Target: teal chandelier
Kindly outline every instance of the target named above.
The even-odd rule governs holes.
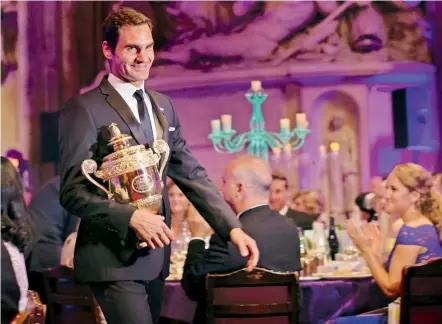
[[[283,149],[285,153],[298,150],[304,145],[305,137],[310,131],[308,128],[308,122],[304,113],[296,114],[296,127],[291,130],[289,118],[284,118],[280,120],[280,133],[267,131],[265,128],[265,123],[262,111],[262,106],[268,95],[264,92],[260,81],[251,81],[251,88],[245,95],[247,99],[252,105],[252,115],[250,121],[250,131],[235,136],[236,132],[232,127],[232,115],[222,115],[221,119],[211,120],[212,131],[208,138],[212,140],[215,151],[222,153],[235,153],[240,151],[248,144],[248,155],[254,155],[268,162],[270,149],[278,156]]]

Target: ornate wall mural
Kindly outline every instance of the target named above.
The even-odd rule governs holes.
[[[406,61],[431,62],[428,47],[430,34],[417,1],[408,2],[380,2],[372,3],[368,1],[343,2],[333,1],[276,1],[262,2],[252,1],[214,2],[210,1],[200,2],[177,1],[163,2],[140,2],[125,1],[119,4],[138,8],[148,15],[156,22],[155,38],[156,42],[156,57],[154,75],[174,73],[183,69],[208,71],[209,70],[255,67],[283,64],[287,62],[298,63],[352,63],[376,61]]]

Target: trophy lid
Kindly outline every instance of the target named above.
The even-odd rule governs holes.
[[[126,134],[121,134],[121,132],[118,127],[116,123],[111,123],[108,127],[111,135],[111,139],[109,140],[108,145],[112,145],[114,149],[115,152],[130,147],[131,145],[129,141],[133,138],[132,137]]]

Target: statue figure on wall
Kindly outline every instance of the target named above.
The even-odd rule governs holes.
[[[337,153],[339,170],[334,170],[330,167],[330,173],[335,172],[340,174],[339,179],[330,174],[330,178],[332,181],[330,191],[332,194],[336,187],[342,189],[342,192],[336,193],[338,209],[342,208],[342,210],[336,210],[337,213],[347,215],[347,219],[354,210],[354,200],[359,192],[359,176],[358,167],[359,163],[358,152],[358,145],[357,136],[355,128],[356,125],[350,125],[348,119],[347,121],[343,116],[333,116],[328,123],[328,127],[325,144],[329,147],[331,143],[339,143],[339,149]],[[340,180],[342,184],[332,183]],[[335,203],[335,198],[331,200]]]

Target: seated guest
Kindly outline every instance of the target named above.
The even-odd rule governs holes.
[[[384,210],[385,200],[384,198],[385,194],[386,185],[384,180],[381,177],[377,176],[370,179],[370,191],[359,194],[355,199],[355,203],[359,208],[361,212],[361,220],[365,222],[369,222],[373,221],[379,223],[380,217]]]
[[[26,310],[27,304],[28,278],[27,278],[25,262],[23,254],[30,244],[32,235],[32,230],[27,218],[25,202],[23,192],[23,188],[20,177],[14,166],[7,158],[1,157],[1,234],[2,238],[1,251],[1,323],[9,323],[17,313]]]
[[[28,161],[23,158],[23,154],[19,151],[14,149],[11,149],[6,152],[6,157],[13,165],[16,169],[20,176],[24,190],[25,200],[28,204],[27,198],[30,197],[31,187],[29,173],[29,165]]]
[[[77,226],[76,230],[67,237],[61,251],[60,261],[60,265],[74,269],[74,261],[75,247],[78,231],[78,226]]]
[[[442,173],[435,173],[433,176],[434,184],[436,189],[441,196],[442,196]]]
[[[68,214],[62,207],[59,202],[60,186],[60,177],[56,176],[46,183],[33,197],[28,207],[30,217],[36,232],[35,242],[32,250],[27,262],[29,271],[41,272],[45,269],[54,267],[60,265],[61,250],[67,237],[75,230],[78,221],[77,217]]]
[[[210,227],[190,202],[184,194],[172,180],[168,180],[166,187],[167,189],[171,212],[171,229],[175,240],[182,241],[186,239],[187,231],[187,221],[197,219],[205,223],[209,233]]]
[[[287,212],[287,216],[295,222],[297,226],[305,230],[311,230],[315,221],[319,220],[319,217],[322,211],[322,204],[318,193],[314,191],[299,191],[293,196],[289,211]]]
[[[69,235],[66,240],[61,251],[60,265],[73,269],[74,267],[75,243],[76,245],[77,234],[79,225],[79,221],[77,225],[74,232]],[[97,319],[96,324],[105,324],[107,323],[103,313],[100,307],[94,298],[95,311],[96,319]]]
[[[387,186],[385,196],[386,203],[385,209],[388,214],[399,216],[404,223],[400,229],[394,246],[385,264],[382,257],[383,245],[383,238],[377,226],[371,223],[366,224],[362,229],[356,226],[353,221],[349,221],[347,228],[350,237],[366,261],[378,285],[389,298],[397,298],[400,293],[402,271],[405,266],[421,263],[435,257],[442,257],[441,241],[442,237],[442,214],[441,199],[434,186],[431,174],[419,165],[408,163],[396,166],[387,178]]]
[[[269,204],[270,208],[279,212],[280,214],[285,215],[287,214],[289,207],[288,205],[289,201],[289,189],[288,180],[286,176],[280,172],[274,171],[272,174],[272,180],[270,188],[269,200]]]
[[[230,162],[225,169],[223,177],[223,186],[222,190],[224,198],[238,215],[245,231],[255,239],[260,251],[258,266],[275,271],[290,272],[301,270],[300,259],[300,246],[297,228],[293,222],[268,206],[269,189],[272,181],[271,170],[263,160],[250,156],[242,156]],[[212,235],[209,247],[206,251],[203,238],[207,230],[203,226],[199,227],[197,223],[189,222],[189,228],[193,238],[189,244],[182,281],[182,285],[187,295],[192,299],[203,303],[205,294],[205,276],[209,273],[226,273],[244,268],[247,261],[233,244],[225,241],[217,234]],[[196,323],[203,323],[200,318]]]

